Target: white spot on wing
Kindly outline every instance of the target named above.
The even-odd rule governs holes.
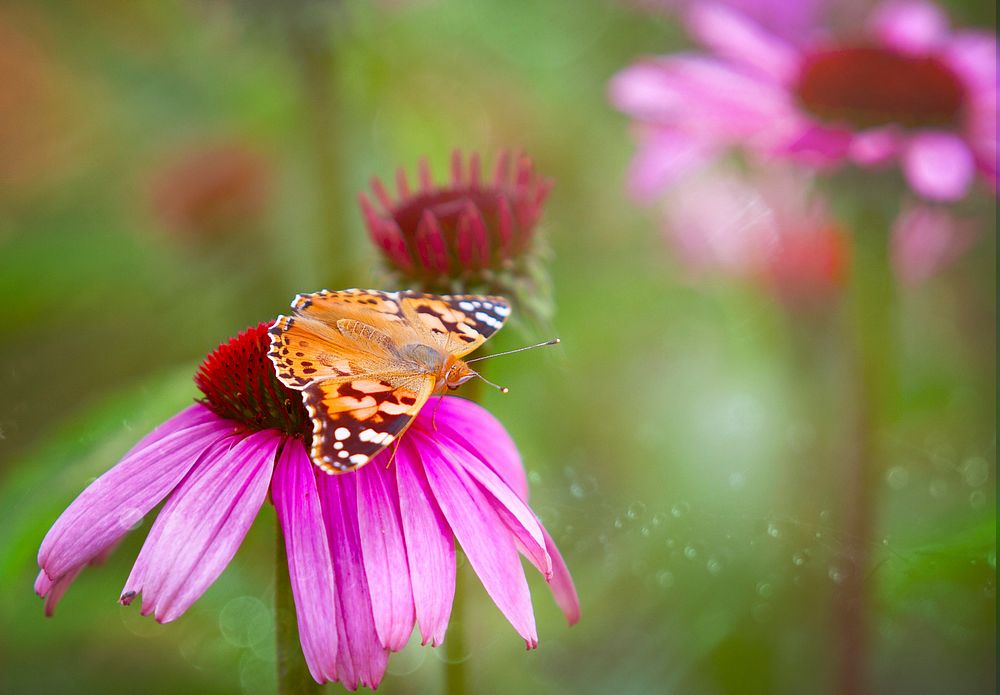
[[[350,435],[350,431],[345,427],[338,427],[334,432],[334,437],[338,440],[343,440],[347,439]]]
[[[483,312],[475,312],[475,318],[479,321],[495,329],[499,329],[502,323],[492,316]]]

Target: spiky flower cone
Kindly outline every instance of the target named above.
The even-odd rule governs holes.
[[[500,152],[491,177],[484,177],[479,153],[472,153],[466,160],[458,150],[452,153],[450,182],[435,185],[426,159],[419,162],[415,191],[402,168],[397,171],[395,198],[377,177],[370,182],[375,203],[363,193],[359,200],[369,233],[394,281],[411,288],[438,293],[500,294],[509,297],[517,306],[517,314],[536,320],[546,320],[552,313],[550,284],[544,262],[548,253],[535,230],[552,182],[538,174],[530,157]]]

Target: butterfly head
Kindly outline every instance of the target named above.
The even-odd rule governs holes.
[[[447,370],[444,381],[446,387],[453,390],[458,388],[465,383],[479,375],[469,367],[464,361],[456,359]]]
[[[469,367],[467,363],[459,359],[455,359],[446,372],[443,380],[446,387],[453,390],[458,388],[465,383],[474,378],[478,378],[505,394],[510,390],[506,387],[502,387],[489,381],[476,371]]]

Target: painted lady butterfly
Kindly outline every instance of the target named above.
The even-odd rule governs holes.
[[[364,465],[403,433],[431,395],[456,388],[477,375],[461,358],[479,347],[503,325],[510,312],[510,304],[500,296],[446,296],[418,293],[351,289],[297,295],[291,305],[296,316],[280,316],[269,330],[271,343],[269,356],[282,383],[303,393],[303,401],[313,423],[311,460],[327,473],[343,473]]]

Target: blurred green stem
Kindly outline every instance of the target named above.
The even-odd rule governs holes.
[[[447,635],[443,645],[445,656],[444,692],[448,695],[465,695],[467,691],[466,656],[463,618],[464,573],[461,566],[456,566],[456,588]],[[460,559],[460,550],[456,554],[456,560]]]
[[[446,695],[465,695],[468,691],[466,664],[468,660],[465,641],[464,626],[464,604],[465,584],[461,551],[456,549],[456,575],[455,594],[447,634],[443,644],[445,669],[444,678],[444,691]],[[463,387],[462,395],[466,398],[478,403],[482,400],[484,382],[479,379],[474,379]],[[475,356],[483,357],[491,353],[489,347],[483,347]],[[477,365],[481,374],[485,365]]]
[[[882,459],[882,428],[886,418],[893,350],[892,310],[894,281],[889,262],[887,223],[867,217],[856,224],[850,300],[851,405],[853,409],[848,453],[842,477],[840,522],[847,553],[842,566],[834,569],[842,579],[834,598],[835,619],[837,623],[838,691],[844,695],[859,695],[868,691],[866,659],[869,652],[869,587],[867,582],[876,512],[876,495],[881,477]]]
[[[278,684],[278,692],[283,695],[296,695],[322,692],[322,687],[313,680],[302,654],[298,634],[295,607],[288,570],[286,552],[281,525],[276,522],[275,557],[275,608]]]
[[[306,145],[311,156],[315,179],[314,188],[318,205],[319,227],[313,247],[319,255],[320,267],[333,269],[330,275],[324,278],[331,286],[351,286],[356,278],[355,257],[356,245],[349,231],[350,227],[343,191],[343,162],[340,133],[341,119],[338,110],[337,76],[331,26],[333,19],[310,11],[311,6],[307,2],[303,8],[289,10],[287,14],[287,40],[298,74],[302,99]]]

